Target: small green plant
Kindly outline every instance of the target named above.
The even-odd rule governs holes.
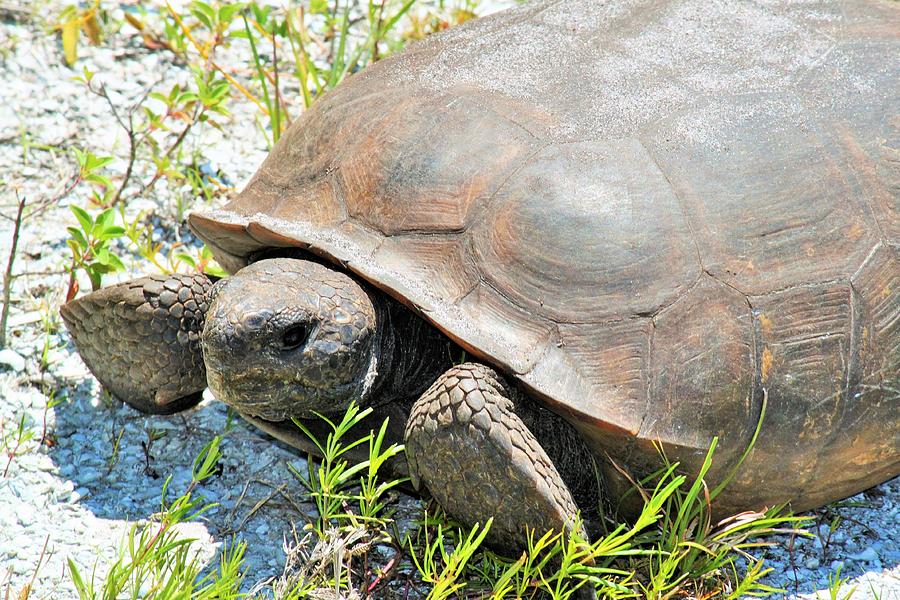
[[[205,245],[195,250],[195,254],[192,255],[185,251],[181,251],[174,253],[174,258],[175,262],[173,272],[177,271],[179,263],[186,265],[195,272],[202,272],[213,277],[224,278],[229,274],[215,261],[211,251],[208,246]]]
[[[557,600],[569,599],[581,588],[587,586],[609,598],[625,598],[637,596],[637,570],[628,566],[627,561],[634,561],[639,566],[656,557],[656,551],[636,543],[640,533],[660,521],[662,507],[685,480],[684,475],[675,475],[673,465],[660,480],[632,526],[620,525],[591,544],[577,533],[566,536],[559,532],[548,532],[539,537],[530,533],[527,550],[516,559],[502,557],[475,544],[484,540],[484,530],[477,536],[478,526],[467,533],[459,528],[445,525],[446,519],[440,512],[437,519],[427,519],[415,538],[410,537],[407,542],[414,564],[424,580],[434,585],[433,598],[445,598],[461,590],[498,600],[505,598],[534,599],[548,597]],[[446,546],[454,548],[452,552],[445,551]]]
[[[730,565],[731,575],[731,579],[737,583],[732,591],[726,596],[726,600],[739,600],[750,597],[765,597],[785,591],[784,590],[762,583],[762,579],[773,571],[773,568],[764,567],[764,561],[759,559],[755,559],[751,561],[743,575],[739,574],[734,564]]]
[[[295,424],[304,432],[317,447],[322,458],[319,466],[312,460],[308,461],[308,470],[306,474],[302,474],[291,466],[291,471],[306,489],[316,505],[318,514],[317,531],[324,532],[332,525],[345,523],[351,526],[367,525],[384,526],[387,521],[380,516],[384,508],[383,499],[386,493],[404,481],[399,479],[381,483],[378,472],[388,460],[400,454],[403,450],[402,445],[396,444],[383,448],[388,421],[384,421],[377,434],[371,431],[366,435],[352,441],[346,441],[346,435],[372,413],[372,408],[361,409],[352,403],[339,423],[320,416],[329,426],[331,430],[324,441],[318,439],[301,421],[295,420]],[[345,455],[354,448],[365,444],[369,445],[369,459],[351,465]],[[349,511],[349,501],[355,501],[359,509],[355,512]]]
[[[733,479],[754,446],[761,430],[766,413],[767,399],[764,395],[757,426],[746,449],[722,480],[711,491],[706,484],[706,477],[711,467],[718,439],[713,439],[697,476],[688,490],[677,490],[663,508],[663,518],[657,531],[650,534],[641,541],[647,544],[656,544],[660,559],[652,565],[649,581],[645,586],[648,595],[659,594],[689,581],[696,586],[717,585],[716,581],[722,574],[735,573],[734,562],[739,555],[752,560],[747,550],[768,544],[761,539],[780,533],[798,533],[805,536],[811,536],[801,528],[809,522],[809,518],[784,515],[784,507],[780,506],[768,510],[743,512],[713,524],[711,505]],[[738,587],[752,585],[761,575],[751,569],[745,575],[751,581],[736,581]],[[662,453],[668,469],[673,467]]]
[[[53,334],[59,329],[58,314],[52,310],[47,302],[42,302],[39,311],[42,333],[42,340],[39,367],[42,373],[46,372],[50,364],[51,358],[51,351],[56,347]]]
[[[850,581],[850,577],[841,577],[842,566],[840,564],[835,571],[828,576],[828,600],[849,600],[856,592],[857,586],[853,586],[841,596],[841,589]],[[817,593],[817,597],[821,600],[821,596]]]
[[[146,524],[133,526],[124,541],[119,557],[109,566],[108,573],[102,581],[96,579],[96,566],[90,578],[84,576],[72,559],[68,559],[69,574],[81,600],[110,600],[122,597],[158,600],[181,598],[238,600],[244,575],[241,569],[245,544],[234,544],[220,555],[219,569],[202,576],[204,566],[193,547],[194,540],[178,536],[176,525],[195,519],[214,506],[193,495],[195,487],[215,474],[220,454],[218,436],[203,449],[194,462],[191,482],[184,493],[167,503],[166,496],[171,477],[167,479],[163,487],[161,512]]]
[[[436,535],[432,541],[425,530],[425,538],[421,561],[416,557],[416,553],[412,553],[413,560],[418,571],[425,582],[433,586],[428,596],[428,600],[445,600],[466,586],[466,581],[460,581],[466,566],[480,546],[488,533],[492,524],[491,518],[481,527],[476,524],[466,536],[459,530],[451,553],[445,547],[444,525],[438,522]]]
[[[117,429],[114,425],[109,432],[110,452],[106,462],[106,476],[110,475],[118,463],[120,456],[121,442],[125,432],[124,426],[119,426]]]
[[[6,457],[6,463],[2,475],[3,479],[7,477],[12,464],[15,458],[25,453],[25,445],[34,438],[34,432],[26,424],[26,414],[22,413],[16,423],[15,427],[8,431],[6,429],[7,422],[2,418],[0,418],[0,447],[3,453]]]
[[[0,307],[0,349],[5,348],[7,344],[7,326],[10,308],[11,295],[13,278],[13,269],[17,251],[24,215],[24,211],[26,204],[26,199],[23,197],[19,197],[17,192],[17,206],[16,215],[13,220],[13,231],[10,252],[7,261],[3,279],[2,298],[2,307]]]
[[[44,406],[42,413],[42,417],[41,434],[39,442],[42,446],[52,447],[56,445],[56,435],[48,427],[48,414],[50,410],[61,404],[64,400],[64,396],[57,396],[57,390],[50,390],[48,399]]]
[[[834,535],[840,526],[843,520],[841,515],[834,511],[835,504],[830,504],[822,512],[817,514],[816,521],[815,534],[821,543],[821,560],[826,561],[830,553],[832,540]],[[827,519],[827,531],[823,532],[824,526]]]
[[[84,270],[89,277],[93,290],[98,290],[101,286],[103,274],[124,270],[125,266],[117,255],[111,251],[110,242],[124,235],[125,231],[122,227],[114,224],[115,214],[112,207],[103,211],[94,218],[85,210],[73,204],[70,208],[80,225],[80,229],[72,226],[67,228],[70,236],[67,242],[72,256],[68,270],[70,275],[66,301],[71,300],[77,294],[78,288],[76,275],[79,270]]]

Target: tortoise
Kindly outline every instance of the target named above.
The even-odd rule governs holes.
[[[204,387],[273,436],[313,451],[289,420],[342,412],[353,401],[391,418],[390,438],[407,444],[406,460],[394,465],[465,525],[495,518],[489,540],[499,548],[521,548],[526,528],[571,530],[575,511],[627,496],[630,478],[652,473],[661,463],[660,448],[687,472],[696,474],[714,437],[720,440],[709,479],[718,482],[738,464],[758,425],[759,437],[714,507],[719,514],[786,503],[803,510],[858,492],[900,473],[900,93],[900,4],[886,0],[709,4],[706,0],[609,2],[538,1],[451,29],[349,77],[291,125],[243,191],[221,209],[189,215],[189,226],[232,275],[215,283],[202,274],[147,277],[101,290],[63,305],[62,315],[86,364],[112,393],[141,411],[167,413],[192,407]]]

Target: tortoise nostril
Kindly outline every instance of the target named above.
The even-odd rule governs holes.
[[[294,324],[285,329],[281,337],[281,349],[285,351],[293,350],[303,345],[309,337],[310,329],[309,325],[305,324]]]

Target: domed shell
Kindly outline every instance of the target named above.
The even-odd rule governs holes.
[[[257,250],[273,247],[305,247],[366,279],[420,313],[476,357],[500,368],[579,428],[598,450],[640,471],[656,463],[655,439],[674,457],[696,468],[713,436],[720,436],[717,474],[729,469],[747,446],[768,397],[762,435],[724,502],[737,508],[794,499],[796,509],[822,503],[888,478],[900,471],[900,250],[900,4],[885,1],[736,3],[723,7],[702,0],[602,2],[536,2],[450,30],[350,77],[291,126],[243,192],[220,211],[191,215],[190,224],[228,269],[237,269]]]

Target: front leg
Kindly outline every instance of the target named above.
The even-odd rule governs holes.
[[[68,302],[61,307],[60,312],[79,353],[91,372],[114,396],[145,413],[170,414],[192,407],[200,401],[206,384],[206,374],[200,344],[200,336],[212,291],[212,281],[202,273],[189,274],[153,275],[107,287]]]
[[[534,529],[539,537],[548,530],[572,532],[577,508],[572,494],[551,459],[517,412],[522,409],[522,401],[511,398],[511,390],[494,371],[480,364],[463,364],[447,370],[421,397],[413,406],[406,430],[406,450],[412,481],[416,489],[424,485],[447,513],[467,527],[494,519],[488,538],[490,545],[503,552],[518,553],[527,547],[527,529]]]

